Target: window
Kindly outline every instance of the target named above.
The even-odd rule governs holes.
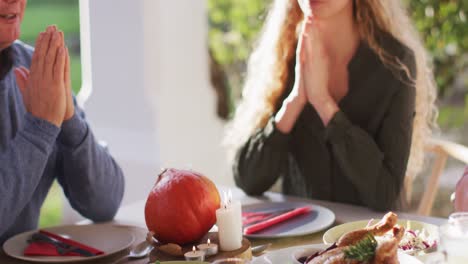
[[[67,45],[69,48],[71,59],[72,83],[73,89],[76,95],[81,87],[81,71],[80,48],[80,33],[79,10],[79,0],[36,0],[32,1],[28,1],[22,26],[22,30],[20,39],[24,42],[32,46],[33,46],[38,35],[42,31],[49,25],[54,24],[58,26],[64,33]]]

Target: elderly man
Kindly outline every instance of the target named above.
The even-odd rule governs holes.
[[[95,221],[104,221],[111,220],[119,207],[124,191],[124,178],[121,170],[106,150],[97,143],[84,117],[84,112],[75,105],[71,90],[69,56],[64,43],[63,33],[54,26],[50,26],[37,37],[35,50],[17,40],[27,0],[0,0],[0,190],[0,244],[15,234],[36,228],[41,206],[53,181],[57,179],[72,207],[85,217]]]

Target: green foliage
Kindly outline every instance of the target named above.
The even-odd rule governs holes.
[[[60,186],[55,181],[47,196],[43,206],[41,209],[40,217],[39,221],[39,225],[41,228],[46,227],[54,226],[60,224],[62,219],[62,198]]]
[[[439,99],[443,100],[453,95],[455,77],[461,76],[467,79],[468,65],[468,30],[467,21],[468,0],[404,0],[408,6],[409,12],[428,50],[434,61],[434,72],[439,91]],[[246,61],[261,28],[269,6],[273,0],[208,0],[209,20],[210,27],[209,34],[209,46],[213,53],[215,58],[224,68],[228,76],[232,94],[235,98],[240,94],[241,86],[246,68]],[[468,90],[468,80],[464,80],[464,93]],[[453,108],[447,108],[448,112]]]
[[[52,4],[31,5],[31,3],[36,1],[29,1],[25,13],[24,19],[22,25],[21,39],[27,43],[33,45],[38,34],[45,29],[48,25],[55,24],[62,30],[67,38],[79,38],[80,27],[79,20],[79,9],[77,0],[73,0],[72,2],[66,1],[74,4],[65,5],[63,4],[58,5]],[[38,2],[42,2],[44,0],[35,0]]]
[[[68,47],[69,45],[71,56],[71,70],[72,86],[76,95],[78,93],[81,87],[81,62],[78,48],[79,46],[80,31],[79,14],[79,4],[78,0],[35,0],[28,2],[25,12],[25,16],[22,25],[21,40],[33,46],[40,31],[44,31],[47,26],[53,24],[57,25],[64,33]]]
[[[79,55],[75,54],[71,54],[70,61],[71,74],[72,86],[74,94],[77,95],[80,90],[82,82],[81,71],[81,60]]]
[[[437,0],[407,0],[408,6],[411,12],[411,15],[419,32],[420,32],[428,50],[433,57],[436,81],[438,85],[440,96],[450,95],[450,91],[455,77],[468,67],[468,31],[467,20],[468,0],[449,0],[445,1]]]
[[[440,126],[445,128],[449,127],[453,127],[458,128],[464,125],[468,117],[468,104],[466,104],[465,109],[463,108],[448,105],[441,108],[439,110],[438,122]],[[466,102],[468,102],[468,98],[466,98]]]
[[[465,97],[465,102],[467,102],[465,105],[464,113],[468,118],[468,93]]]
[[[349,246],[348,248],[344,250],[344,254],[346,259],[355,260],[363,262],[365,262],[369,261],[374,257],[376,248],[378,244],[376,240],[372,234],[368,233],[363,239],[354,245]]]
[[[228,78],[228,83],[230,87],[230,99],[239,97],[243,75],[246,69],[246,62],[251,51],[254,42],[263,24],[267,9],[271,0],[207,0],[208,7],[209,33],[209,48],[212,50],[214,58],[223,66]],[[230,106],[235,105],[231,101]]]
[[[51,6],[63,5],[66,6],[73,6],[77,4],[78,0],[30,0],[28,1],[28,5],[29,7],[34,6],[44,6],[42,5]]]
[[[210,29],[209,32],[209,43],[210,47],[213,51],[218,62],[225,65],[235,64],[239,62],[244,62],[248,57],[251,50],[251,46],[262,26],[267,6],[269,1],[247,0],[208,0],[209,18]]]

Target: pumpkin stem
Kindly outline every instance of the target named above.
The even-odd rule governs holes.
[[[159,183],[162,177],[161,176],[169,169],[165,168],[163,169],[162,170],[158,176],[156,183],[156,184]]]

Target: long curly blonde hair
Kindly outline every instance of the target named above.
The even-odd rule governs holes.
[[[436,92],[431,66],[425,49],[401,1],[395,0],[354,0],[354,8],[355,20],[360,36],[380,58],[387,67],[404,69],[416,87],[416,114],[413,125],[413,133],[411,151],[406,173],[407,177],[413,178],[420,172],[424,159],[424,145],[431,135],[432,129],[435,125],[437,110],[435,106]],[[238,106],[233,120],[228,126],[225,142],[228,148],[229,158],[232,159],[237,151],[257,129],[264,127],[269,118],[276,110],[280,99],[286,89],[289,71],[288,62],[294,57],[298,35],[298,28],[303,18],[303,14],[296,0],[274,0],[257,46],[249,59],[247,75],[242,95],[242,101]],[[389,34],[412,50],[416,59],[417,77],[410,76],[407,68],[381,46],[378,41],[377,32],[384,32]]]

